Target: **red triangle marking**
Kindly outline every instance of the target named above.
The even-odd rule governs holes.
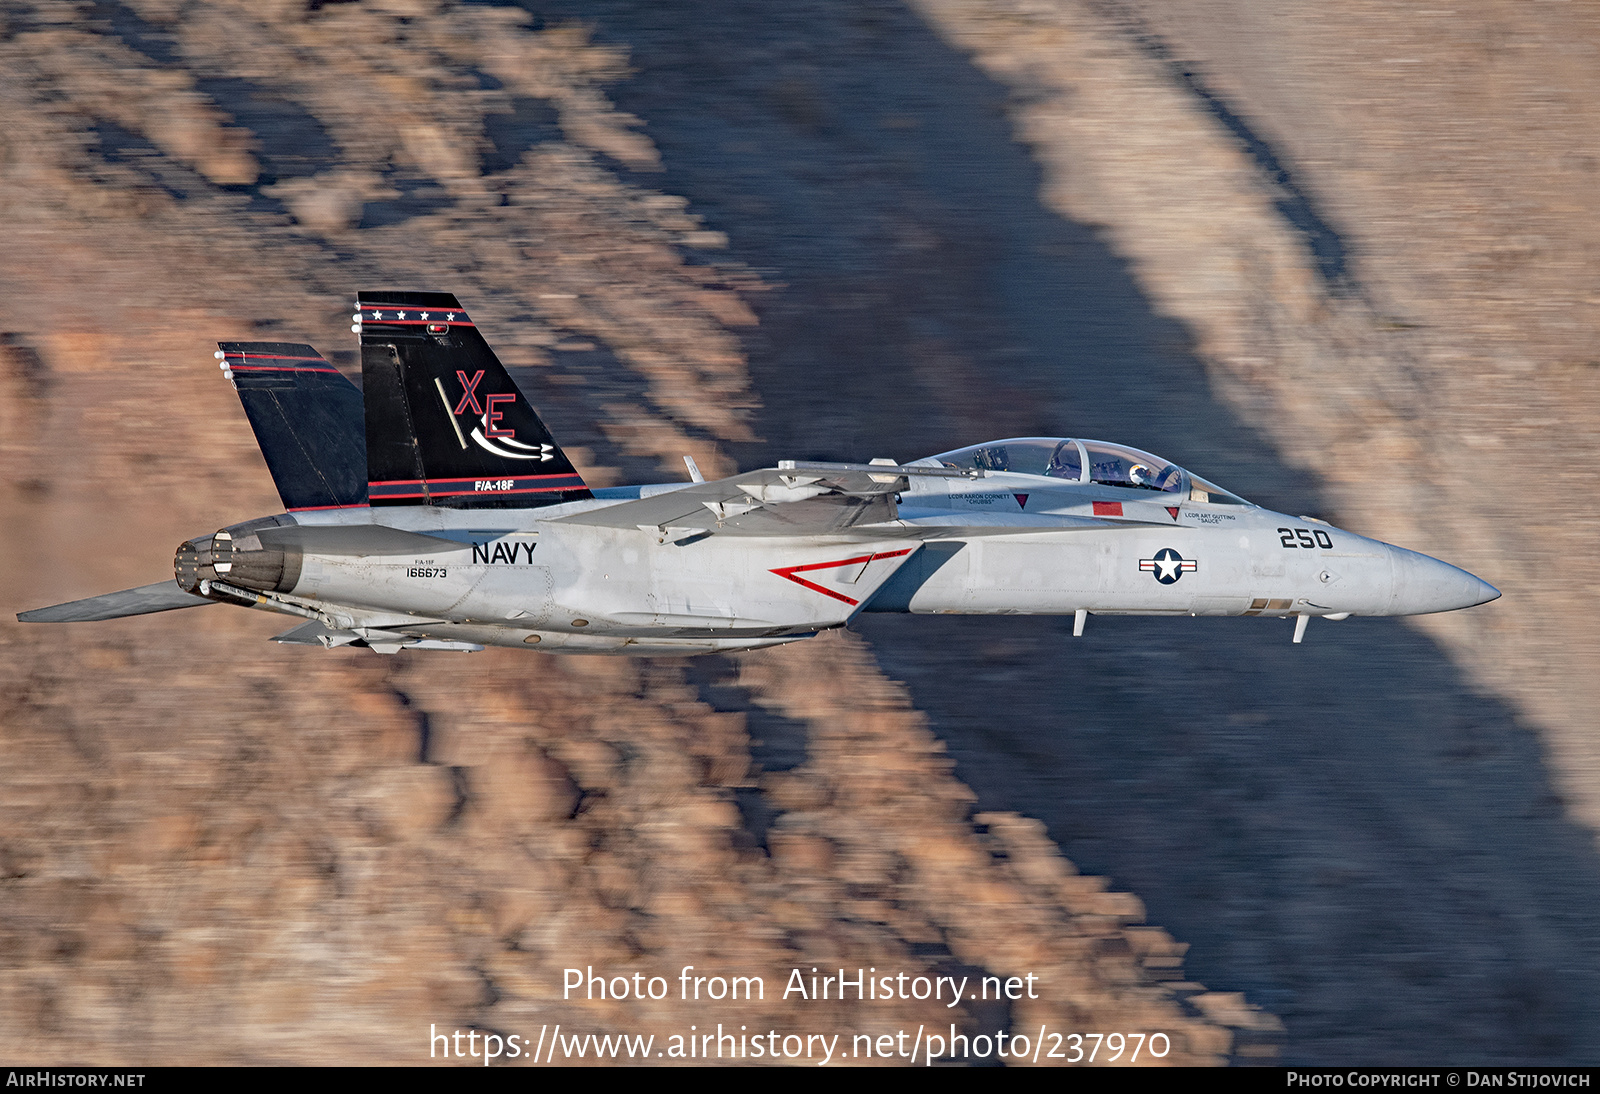
[[[1025,509],[1027,501],[1030,495],[1019,493],[1014,495],[1019,504],[1019,508]]]
[[[1165,507],[1174,520],[1177,521],[1179,517],[1179,507]]]
[[[799,572],[838,568],[890,558],[895,558],[910,554],[911,548],[899,550],[863,555],[845,559],[770,569],[769,572],[829,597],[853,606],[858,605],[859,601],[798,576]]]

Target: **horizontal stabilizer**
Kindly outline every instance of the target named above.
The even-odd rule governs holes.
[[[272,641],[283,644],[318,646],[325,648],[333,648],[350,644],[359,640],[360,636],[356,631],[330,629],[318,621],[309,621],[272,637]]]
[[[182,590],[173,579],[164,582],[121,591],[20,613],[17,618],[22,622],[79,622],[100,621],[198,606],[213,602]]]
[[[444,650],[460,652],[481,652],[484,647],[475,643],[445,639],[420,638],[416,636],[373,629],[363,629],[359,631],[328,629],[319,622],[312,621],[272,637],[273,641],[284,644],[319,646],[329,649],[346,646],[356,646],[368,648],[380,653],[398,653],[401,649],[420,650]]]

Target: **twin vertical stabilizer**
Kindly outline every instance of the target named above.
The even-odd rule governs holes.
[[[358,324],[361,336],[369,501],[373,505],[431,505],[455,508],[536,507],[592,497],[586,485],[452,294],[385,290],[360,293]]]
[[[298,511],[357,507],[367,504],[367,476],[361,391],[309,345],[278,342],[220,342],[217,357],[235,387],[287,511]]]
[[[378,505],[429,505],[454,508],[529,508],[592,497],[584,482],[452,294],[390,291],[361,293],[356,328],[361,334],[363,388],[358,389],[308,344],[262,342],[219,342],[222,368],[236,388],[286,509],[298,511]]]

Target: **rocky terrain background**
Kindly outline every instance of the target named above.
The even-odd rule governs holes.
[[[1443,556],[1502,588],[1496,605],[1436,620],[1319,624],[1300,648],[1262,620],[1098,620],[1075,642],[1056,620],[866,618],[852,634],[735,658],[634,662],[490,652],[465,658],[282,649],[273,620],[217,609],[59,630],[0,622],[0,1050],[27,1062],[411,1062],[431,1022],[519,1033],[732,1021],[847,1031],[946,1018],[926,1005],[838,1010],[561,1002],[561,967],[731,968],[775,978],[812,963],[1040,974],[1046,1001],[962,1012],[961,1023],[1169,1029],[1176,1062],[1482,1062],[1593,1060],[1600,981],[1600,795],[1589,716],[1596,625],[1582,609],[1592,518],[1566,500],[1590,477],[1597,285],[1594,13],[1579,5],[1470,2],[1428,12],[1366,4],[1015,2],[723,3],[692,11],[628,0],[486,3],[0,3],[0,273],[3,598],[9,611],[155,580],[179,540],[278,506],[235,399],[208,356],[217,338],[305,338],[348,369],[352,291],[381,283],[449,288],[463,298],[592,482],[674,478],[684,452],[710,473],[780,457],[909,458],[999,435],[1103,435],[1161,452],[1254,499]]]
[[[31,1062],[412,1062],[428,1058],[430,1029],[481,1028],[534,1041],[542,1030],[686,1034],[692,1026],[877,1034],[902,1028],[1031,1029],[1040,1022],[1170,1032],[1173,1063],[1259,1058],[1276,1050],[1278,1022],[1241,999],[1182,980],[1182,945],[1144,920],[1138,899],[1076,872],[1033,819],[976,809],[941,746],[859,639],[838,635],[774,657],[702,664],[488,654],[468,660],[327,658],[266,643],[273,619],[209,613],[43,632],[5,624],[0,813],[0,1053]],[[359,285],[449,285],[471,305],[593,482],[657,477],[689,452],[712,474],[733,468],[726,446],[752,443],[757,400],[740,337],[766,284],[671,193],[625,176],[659,168],[659,151],[603,92],[627,73],[625,52],[511,9],[471,6],[44,4],[3,9],[5,307],[6,604],[23,604],[151,579],[169,542],[278,505],[234,400],[209,360],[209,341],[240,336],[307,337],[349,367],[348,299]],[[1048,993],[1015,1003],[810,1005],[780,996],[791,967],[1038,976]],[[764,1003],[582,1002],[560,998],[565,967],[676,979],[680,967],[766,978]]]

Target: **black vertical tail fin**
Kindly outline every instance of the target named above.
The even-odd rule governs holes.
[[[536,507],[592,497],[584,482],[453,295],[427,292],[377,291],[360,293],[358,325],[361,337],[369,494],[371,505],[429,505],[457,508]]]
[[[311,345],[273,342],[219,342],[221,365],[238,394],[285,507],[290,511],[353,507],[367,504],[367,462],[364,438],[363,396],[359,389],[335,369]]]

